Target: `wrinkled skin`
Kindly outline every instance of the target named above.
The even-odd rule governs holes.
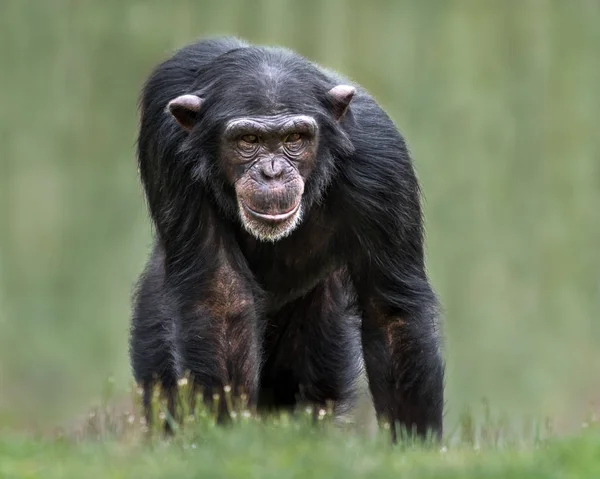
[[[270,117],[236,119],[228,123],[223,138],[220,156],[229,182],[235,186],[240,217],[245,228],[257,238],[268,241],[275,241],[290,234],[299,223],[302,216],[302,199],[305,181],[315,166],[318,141],[318,128],[315,120],[310,117],[301,115],[279,115]]]

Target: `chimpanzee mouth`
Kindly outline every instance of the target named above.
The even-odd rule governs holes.
[[[283,222],[293,216],[297,213],[300,207],[301,202],[299,201],[290,209],[286,211],[276,214],[269,214],[260,212],[253,209],[245,202],[242,200],[241,202],[244,208],[249,213],[253,216],[263,221],[271,223],[279,223]]]
[[[302,202],[298,201],[291,209],[273,214],[261,212],[253,209],[245,202],[240,198],[238,198],[238,205],[241,222],[246,231],[261,241],[271,242],[273,243],[291,234],[301,222],[303,214],[302,207]]]

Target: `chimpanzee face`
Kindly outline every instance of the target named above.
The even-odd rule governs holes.
[[[303,214],[303,196],[307,179],[316,167],[319,147],[319,125],[313,116],[297,113],[280,113],[267,115],[234,116],[226,121],[217,141],[219,170],[223,173],[235,192],[239,218],[244,228],[259,240],[274,242],[288,236],[300,224]],[[193,131],[203,100],[199,96],[188,94],[180,96],[169,102],[168,109],[180,126],[189,132]],[[339,85],[325,92],[330,103],[330,114],[337,122],[343,116],[355,92],[354,87]]]
[[[227,123],[223,136],[221,147],[221,160],[229,182],[234,185],[240,218],[246,230],[259,239],[266,241],[275,241],[289,235],[300,222],[302,217],[302,197],[306,180],[317,162],[318,132],[317,122],[310,116],[288,114],[264,117],[237,118]]]

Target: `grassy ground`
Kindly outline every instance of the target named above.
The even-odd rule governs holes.
[[[198,406],[194,417],[186,410],[180,410],[185,419],[173,437],[166,438],[161,432],[164,404],[155,396],[155,426],[150,434],[140,414],[139,394],[135,392],[123,400],[107,399],[83,419],[63,430],[27,435],[6,431],[0,434],[0,478],[140,478],[247,477],[274,478],[316,477],[331,478],[365,477],[458,478],[571,478],[600,477],[600,424],[592,416],[574,436],[557,438],[547,422],[542,428],[532,424],[514,428],[505,420],[492,417],[486,404],[483,423],[475,427],[472,414],[464,412],[457,428],[449,429],[441,444],[390,443],[388,426],[381,429],[365,427],[360,406],[348,421],[335,421],[329,412],[322,410],[316,416],[309,410],[268,418],[260,418],[238,405],[231,424],[226,427],[215,426],[212,413]]]
[[[253,477],[282,479],[299,477],[346,478],[351,477],[472,478],[600,478],[600,429],[591,426],[575,438],[545,440],[524,445],[517,442],[504,447],[492,446],[474,447],[470,442],[435,448],[390,446],[382,435],[370,438],[329,427],[312,427],[305,422],[280,421],[250,422],[227,429],[213,427],[195,428],[182,438],[148,444],[138,439],[121,440],[109,439],[98,441],[88,439],[77,442],[69,440],[33,440],[4,434],[0,436],[0,478],[96,478],[153,477],[170,478],[217,477],[244,478]]]

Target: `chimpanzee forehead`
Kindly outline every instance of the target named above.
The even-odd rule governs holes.
[[[231,136],[248,131],[268,133],[282,133],[294,131],[295,132],[316,133],[318,126],[316,120],[312,117],[307,115],[291,114],[278,114],[274,115],[248,116],[234,118],[226,124],[225,131],[225,136]]]

